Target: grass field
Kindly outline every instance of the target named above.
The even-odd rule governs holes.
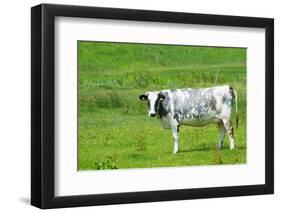
[[[205,165],[246,163],[246,49],[240,48],[221,48],[186,46],[132,44],[89,42],[78,41],[79,104],[78,170],[114,169],[129,168],[143,168],[177,166]],[[166,89],[194,87],[196,88],[229,84],[238,92],[239,127],[235,134],[236,150],[229,150],[228,135],[226,137],[223,149],[219,150],[215,147],[219,140],[219,130],[215,124],[199,128],[182,126],[180,130],[180,152],[172,155],[173,147],[172,130],[162,128],[158,119],[147,117],[147,103],[139,101],[138,96],[147,91]]]

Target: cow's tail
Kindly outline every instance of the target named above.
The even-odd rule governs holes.
[[[236,131],[238,128],[239,121],[238,106],[238,96],[236,90],[233,89],[233,93],[235,98],[235,102],[236,116],[236,120],[235,118],[236,122]]]

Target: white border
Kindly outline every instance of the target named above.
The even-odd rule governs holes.
[[[56,17],[55,22],[55,129],[55,196],[77,195],[121,192],[144,191],[174,189],[244,185],[265,184],[265,145],[264,141],[265,135],[265,30],[253,28],[225,27],[159,23],[142,22],[76,18]],[[166,168],[148,169],[135,169],[121,170],[77,172],[77,51],[77,40],[87,40],[144,43],[177,44],[211,46],[247,47],[247,165],[234,165]]]

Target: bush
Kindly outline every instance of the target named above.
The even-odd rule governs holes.
[[[98,107],[105,108],[116,107],[120,107],[122,104],[121,98],[119,94],[115,91],[105,91],[98,93],[94,94],[94,104],[98,106]]]

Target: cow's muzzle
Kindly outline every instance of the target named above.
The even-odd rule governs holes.
[[[155,117],[156,115],[156,113],[150,113],[149,116],[151,117]]]

